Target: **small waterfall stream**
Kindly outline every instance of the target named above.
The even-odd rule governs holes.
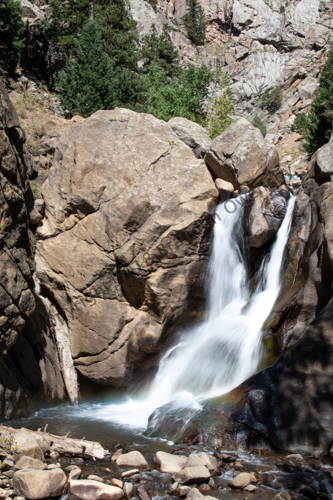
[[[103,417],[125,425],[145,428],[150,414],[158,407],[170,402],[177,408],[189,406],[200,408],[198,401],[223,394],[233,389],[256,371],[260,360],[260,349],[263,324],[270,313],[278,296],[280,287],[280,275],[285,247],[287,242],[296,198],[290,197],[285,217],[278,232],[270,254],[264,261],[258,273],[256,290],[251,292],[248,281],[246,264],[242,250],[243,246],[242,230],[245,194],[234,203],[234,211],[227,210],[227,205],[222,204],[217,207],[212,252],[209,266],[208,287],[208,305],[206,315],[202,323],[188,331],[182,333],[177,344],[168,351],[162,359],[157,373],[146,396],[128,400],[126,403],[109,405],[103,408]]]
[[[176,344],[162,358],[156,376],[145,394],[141,393],[134,398],[120,399],[110,405],[110,400],[96,403],[83,403],[77,406],[69,405],[40,410],[34,419],[39,427],[50,420],[71,430],[73,425],[77,429],[86,423],[102,421],[105,423],[99,426],[94,425],[94,439],[98,438],[98,430],[103,434],[103,425],[108,426],[117,430],[117,435],[137,436],[138,432],[146,428],[149,416],[158,408],[167,403],[172,413],[185,408],[194,413],[201,408],[201,402],[206,399],[224,394],[234,388],[257,371],[261,355],[262,328],[274,305],[280,291],[280,277],[285,247],[287,243],[295,201],[295,197],[291,196],[287,207],[286,214],[277,234],[270,253],[264,260],[257,274],[255,291],[250,289],[244,252],[243,236],[244,195],[237,199],[218,206],[216,212],[212,252],[208,269],[207,284],[207,310],[205,316],[200,324],[181,333]]]

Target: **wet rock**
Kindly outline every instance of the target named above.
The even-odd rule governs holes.
[[[50,497],[52,498],[61,495],[64,486],[66,482],[66,476],[61,469],[53,470],[49,471],[45,470],[22,470],[15,472],[13,480],[13,484],[16,494],[21,495],[28,499],[41,499]]]
[[[236,190],[240,185],[245,184],[251,189],[261,185],[265,187],[277,188],[284,183],[284,177],[279,165],[279,159],[277,151],[274,146],[267,144],[263,138],[261,132],[245,119],[241,118],[234,123],[225,131],[215,139],[210,150],[205,157],[205,161],[216,177],[220,178],[233,184]]]
[[[139,496],[140,500],[152,500],[152,498],[145,487],[146,486],[141,485],[137,487],[137,495]]]
[[[215,182],[217,188],[219,192],[220,200],[220,201],[224,201],[229,198],[230,198],[234,191],[234,187],[233,187],[232,183],[231,183],[219,178],[217,178]]]
[[[96,500],[100,499],[107,500],[115,500],[123,498],[124,494],[123,490],[115,486],[109,485],[104,484],[97,481],[87,480],[73,480],[68,483],[68,500]]]
[[[154,458],[154,462],[162,473],[169,473],[173,474],[179,471],[185,467],[187,462],[187,457],[182,455],[175,455],[161,451],[156,453]],[[205,465],[204,463],[201,465]]]
[[[181,484],[199,484],[204,482],[208,482],[210,478],[210,473],[207,467],[203,466],[196,466],[192,467],[187,467],[173,475],[173,480]]]
[[[228,483],[232,488],[239,489],[243,489],[251,483],[251,475],[248,473],[244,472],[239,474],[235,477]]]
[[[113,462],[115,462],[119,456],[123,454],[123,449],[119,449],[112,455],[111,460]]]
[[[285,491],[281,491],[272,498],[272,500],[292,500],[292,496],[287,492]]]
[[[198,124],[189,120],[185,118],[179,117],[175,117],[168,121],[168,123],[172,129],[183,142],[192,149],[194,153],[197,158],[203,158],[206,153],[211,147],[212,141],[208,133],[208,131]]]
[[[40,460],[32,458],[29,456],[21,456],[15,465],[15,468],[20,470],[23,469],[37,469],[42,470],[47,468],[46,464]]]
[[[147,462],[143,455],[138,451],[133,451],[128,453],[120,455],[116,460],[116,464],[119,466],[131,467],[135,467],[140,469],[143,468],[147,468],[149,467]]]
[[[251,484],[247,485],[244,489],[245,491],[252,492],[256,491],[257,487],[254,485]]]
[[[211,500],[216,500],[216,498],[211,496],[206,495],[202,495],[198,489],[196,488],[191,488],[190,492],[187,494],[186,498],[193,499],[199,499],[204,500],[202,499]]]

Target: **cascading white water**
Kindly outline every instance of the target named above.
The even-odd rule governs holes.
[[[121,404],[104,407],[102,417],[133,427],[146,427],[149,415],[158,407],[172,401],[174,407],[199,406],[197,402],[201,399],[221,395],[233,389],[256,371],[260,360],[261,328],[271,311],[278,296],[280,285],[280,275],[284,251],[288,238],[295,200],[292,196],[289,201],[285,217],[278,232],[270,254],[259,270],[256,290],[251,293],[248,282],[245,262],[242,250],[242,226],[245,195],[232,202],[232,211],[225,203],[217,206],[212,253],[209,268],[207,313],[202,323],[181,335],[178,344],[171,348],[161,360],[158,371],[147,396]]]

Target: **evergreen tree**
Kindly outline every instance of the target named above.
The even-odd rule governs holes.
[[[58,49],[65,51],[68,55],[73,48],[75,38],[80,34],[83,27],[89,17],[89,11],[90,7],[89,0],[73,0],[69,1],[65,0],[50,0],[51,20],[47,26],[48,35],[54,42],[59,43]]]
[[[158,35],[155,25],[153,23],[150,33],[143,38],[143,42],[141,50],[141,56],[144,61],[143,69],[146,73],[151,63],[154,62],[161,68],[166,71],[168,76],[174,76],[179,73],[180,68],[178,62],[178,52],[168,37],[167,33],[164,31],[162,35]]]
[[[22,12],[19,1],[11,0],[0,0],[0,62],[1,72],[11,76],[15,74],[22,50],[24,49],[25,44],[24,27],[22,19]]]
[[[205,21],[205,16],[204,11],[202,7],[198,2],[198,0],[186,0],[188,11],[183,17],[182,19],[186,28],[188,36],[192,42],[196,45],[203,45],[205,41],[206,26]]]
[[[265,137],[267,132],[267,128],[264,124],[261,118],[256,114],[253,119],[252,124],[252,125],[260,130],[263,136],[264,137]]]
[[[116,98],[116,94],[114,88],[114,84],[116,73],[107,54],[103,50],[103,43],[100,29],[95,21],[89,21],[83,28],[81,38],[74,41],[75,49],[75,58],[73,62],[68,59],[64,69],[59,74],[59,81],[60,99],[62,104],[70,115],[79,114],[85,117],[89,116],[98,109],[111,109],[115,106]]]
[[[157,117],[166,121],[176,116],[180,116],[203,124],[205,116],[203,104],[208,92],[208,87],[212,77],[212,72],[204,65],[197,69],[193,65],[189,65],[189,69],[181,69],[178,79],[170,79],[167,75],[167,71],[162,69],[156,62],[152,62],[149,68],[148,73],[143,76],[143,81],[145,85],[144,89],[141,94],[141,103],[140,111],[151,113]]]
[[[304,145],[304,149],[311,155],[319,148],[330,140],[331,135],[333,128],[333,49],[331,49],[320,77],[318,92],[313,102],[305,124]],[[303,120],[303,126],[304,124],[304,117]]]
[[[232,115],[236,115],[236,108],[235,110],[236,103],[233,91],[231,87],[231,81],[228,73],[223,73],[219,70],[218,77],[218,82],[217,87],[218,91],[218,95],[209,101],[206,122],[206,126],[212,139],[219,135],[233,122]]]

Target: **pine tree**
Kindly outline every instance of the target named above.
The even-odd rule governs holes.
[[[74,41],[78,34],[80,34],[84,24],[88,21],[90,5],[89,0],[73,0],[69,1],[65,0],[50,0],[51,20],[48,24],[48,35],[54,42],[59,43],[58,49],[62,50],[69,54],[74,45]]]
[[[19,1],[11,0],[0,0],[0,62],[1,72],[11,76],[15,74],[22,50],[24,49],[25,44],[24,27],[22,19],[22,12]]]
[[[198,2],[198,0],[186,0],[188,11],[183,17],[182,19],[186,28],[188,36],[192,42],[196,45],[203,45],[205,41],[205,37],[206,29],[204,9],[202,7]]]
[[[85,117],[89,116],[98,109],[111,109],[115,106],[116,100],[116,95],[114,87],[114,82],[116,77],[116,73],[107,54],[103,50],[103,43],[100,29],[95,21],[88,21],[83,28],[81,38],[74,41],[75,49],[75,58],[73,62],[68,59],[64,69],[59,74],[59,81],[60,99],[62,104],[70,115],[79,114]]]
[[[146,73],[150,65],[153,62],[157,63],[159,67],[166,71],[168,76],[174,76],[179,73],[180,68],[178,62],[178,52],[168,37],[167,33],[164,31],[162,35],[158,35],[155,24],[153,24],[151,28],[151,32],[143,38],[143,42],[141,50],[141,56],[144,61],[143,69]]]
[[[330,140],[333,128],[333,48],[329,52],[325,65],[320,76],[318,93],[313,101],[311,108],[306,121],[304,139],[304,149],[311,155],[319,148]]]
[[[222,73],[221,70],[218,74],[218,82],[217,87],[219,94],[210,100],[208,107],[206,122],[206,126],[212,139],[213,139],[223,132],[233,121],[232,116],[236,114],[236,103],[233,91],[231,87],[231,81],[228,73]]]

